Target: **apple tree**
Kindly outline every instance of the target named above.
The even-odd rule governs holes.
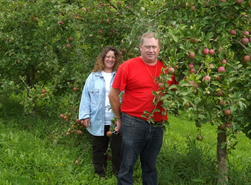
[[[158,92],[155,92],[156,97],[154,103],[163,102],[163,107],[169,112],[176,112],[176,110],[182,110],[187,111],[199,129],[205,124],[209,123],[217,126],[217,131],[218,135],[217,140],[218,184],[225,184],[228,182],[227,169],[227,147],[234,148],[237,142],[235,134],[243,130],[250,139],[251,122],[250,117],[248,113],[251,107],[250,90],[251,85],[250,81],[251,67],[250,59],[251,53],[251,44],[250,40],[251,24],[251,5],[249,1],[225,0],[227,1],[191,1],[180,3],[170,3],[168,9],[162,11],[158,23],[157,29],[161,33],[162,45],[161,59],[165,62],[167,67],[163,72],[158,81],[164,88]],[[166,81],[170,79],[170,75],[165,72],[171,67],[175,68],[174,72],[179,83],[178,85],[173,85],[169,87]],[[203,135],[201,131],[197,137],[198,141],[203,139]]]

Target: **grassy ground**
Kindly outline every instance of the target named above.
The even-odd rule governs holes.
[[[57,184],[108,185],[112,185],[116,184],[116,177],[112,175],[110,160],[107,175],[107,179],[100,179],[93,172],[92,160],[90,144],[90,138],[85,130],[82,135],[70,134],[72,135],[66,135],[58,118],[48,118],[40,116],[21,116],[22,108],[17,101],[2,99],[0,110],[0,184],[17,185]],[[216,152],[216,128],[208,124],[203,125],[202,130],[198,131],[193,121],[189,121],[185,116],[178,118],[171,115],[169,116],[170,125],[165,132],[163,146],[159,156],[157,165],[160,185],[179,185],[216,184],[217,179]],[[238,185],[251,184],[251,141],[246,138],[242,133],[236,135],[239,142],[236,147],[236,150],[229,151],[229,184]],[[140,162],[136,163],[134,175],[134,185],[141,185],[141,175]],[[196,135],[201,132],[204,139],[200,141],[195,140]],[[77,159],[79,164],[74,164]]]

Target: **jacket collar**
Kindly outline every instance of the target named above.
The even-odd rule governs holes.
[[[103,76],[102,73],[102,71],[97,71],[99,72],[95,72],[96,77],[97,76],[101,76],[99,77]],[[116,71],[113,71],[112,73],[113,77],[116,73]]]

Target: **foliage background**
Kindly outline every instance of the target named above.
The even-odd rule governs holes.
[[[251,71],[250,62],[243,62],[243,56],[251,53],[250,42],[246,45],[241,42],[245,30],[251,32],[251,5],[250,1],[225,0],[177,0],[173,1],[155,0],[151,1],[141,0],[137,1],[131,0],[99,0],[95,1],[87,0],[43,0],[15,1],[5,0],[0,2],[0,88],[0,106],[3,117],[3,132],[1,145],[5,145],[13,150],[2,149],[10,156],[4,156],[3,164],[8,164],[11,169],[19,169],[14,173],[23,175],[23,170],[34,170],[30,165],[14,167],[8,161],[14,157],[16,144],[8,146],[8,142],[20,143],[15,137],[16,131],[10,131],[4,125],[11,125],[15,128],[29,130],[36,133],[35,138],[49,138],[45,145],[52,147],[51,142],[57,145],[62,143],[68,145],[66,137],[73,137],[69,142],[79,143],[87,134],[80,123],[76,120],[78,116],[78,107],[82,89],[86,79],[92,69],[98,54],[105,45],[113,45],[119,49],[124,60],[139,55],[138,45],[141,34],[147,31],[159,31],[162,41],[162,46],[160,58],[169,67],[175,67],[175,74],[180,82],[180,86],[174,87],[166,87],[163,91],[166,96],[162,97],[164,104],[171,114],[175,114],[182,118],[184,110],[191,121],[199,123],[194,131],[206,139],[206,133],[202,131],[209,126],[211,131],[219,132],[218,126],[224,125],[231,122],[233,126],[225,131],[232,140],[228,140],[230,149],[237,147],[238,138],[237,133],[245,132],[246,136],[251,137],[250,110],[251,95],[250,90],[251,85],[250,78]],[[170,182],[177,183],[180,176],[183,184],[193,182],[202,183],[201,178],[205,182],[215,183],[216,175],[210,169],[212,180],[202,177],[200,172],[193,175],[189,173],[191,169],[176,172],[174,168],[175,176],[172,180],[166,178],[165,173],[159,178]],[[234,159],[230,167],[229,183],[250,183],[250,166],[236,164]],[[202,150],[197,150],[193,140],[195,136],[188,138],[186,147],[182,146],[186,154],[174,153],[172,161],[176,161],[174,156],[180,156],[177,160],[182,162],[179,169],[186,169],[194,159],[190,158],[184,162],[191,152],[195,154],[203,154]],[[31,161],[19,161],[23,156],[28,157],[22,151],[31,152],[29,147],[24,149],[20,146],[21,151],[17,152],[19,156],[17,164],[36,164],[37,156],[29,156]],[[38,162],[37,168],[32,173],[44,171],[50,180],[45,162]],[[215,55],[202,55],[203,48],[215,49]],[[190,74],[188,64],[194,62],[197,73]],[[188,82],[195,81],[199,86],[196,93]],[[217,70],[218,66],[224,66],[227,71],[223,74],[219,74]],[[228,117],[224,115],[223,110],[231,109],[232,115]],[[210,75],[211,82],[203,82],[202,78],[206,75]],[[210,157],[201,160],[209,167],[208,161],[215,160]],[[231,29],[237,30],[237,35],[228,34]],[[196,58],[189,58],[189,52],[195,52]],[[215,96],[219,90],[223,90],[223,96]],[[226,101],[224,106],[217,105],[220,100]],[[163,154],[160,158],[165,162],[170,163]],[[213,80],[220,75],[223,76],[219,82]],[[221,64],[221,59],[227,59],[227,64]],[[168,146],[173,153],[176,146]],[[168,91],[172,88],[176,88],[180,91]],[[65,181],[70,181],[77,177],[73,176]],[[21,138],[28,134],[20,132]],[[163,76],[163,82],[170,77]],[[162,165],[159,169],[167,172]],[[18,100],[16,104],[11,104],[13,100]],[[5,175],[9,176],[9,171],[5,170]],[[198,39],[198,42],[192,42],[191,39]],[[236,157],[244,155],[242,151]],[[140,171],[135,174],[139,178]],[[36,124],[42,126],[37,129]],[[69,167],[69,171],[76,169]],[[48,179],[42,175],[41,179]],[[245,171],[244,175],[238,172]],[[46,121],[41,122],[40,117]],[[31,146],[37,144],[30,142]],[[186,102],[190,105],[187,109]],[[10,101],[4,101],[10,97]],[[83,131],[82,135],[76,135]],[[249,150],[245,146],[243,150]],[[63,148],[57,148],[59,152]],[[49,151],[42,155],[48,155]],[[58,118],[61,113],[62,118]],[[51,159],[56,164],[60,164]],[[194,177],[195,181],[190,181]]]

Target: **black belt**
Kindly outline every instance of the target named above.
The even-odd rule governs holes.
[[[138,117],[131,116],[125,113],[121,113],[124,114],[126,116],[127,116],[133,119],[141,122],[145,122],[153,126],[158,126],[162,127],[163,125],[163,121],[158,121],[153,123],[149,122],[146,120],[142,119]]]

